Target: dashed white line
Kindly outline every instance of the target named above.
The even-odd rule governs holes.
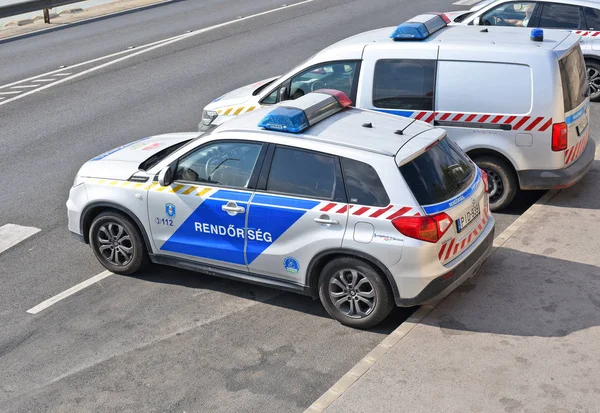
[[[0,92],[0,95],[12,95],[21,93],[21,91],[19,90],[17,91],[12,91],[4,92]]]
[[[86,280],[46,300],[32,308],[26,311],[31,314],[36,314],[40,312],[58,302],[104,279],[114,274],[108,271],[105,271],[101,273]]]
[[[54,76],[68,76],[72,74],[73,73],[55,73]]]
[[[30,237],[40,231],[40,228],[22,226],[13,224],[4,224],[0,229],[0,254],[5,251]]]
[[[33,82],[41,82],[39,83],[46,82],[53,82],[57,80],[55,79],[35,79],[37,80],[33,80]]]
[[[20,86],[15,86],[11,87],[11,89],[15,89],[28,88],[35,88],[41,86],[39,85],[18,85]]]

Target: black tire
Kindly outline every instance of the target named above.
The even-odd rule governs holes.
[[[489,197],[490,201],[490,210],[494,212],[500,211],[508,206],[513,200],[520,188],[516,174],[511,166],[504,161],[496,157],[490,156],[483,156],[473,159],[476,164],[488,174],[489,187],[490,191]]]
[[[354,258],[346,257],[335,259],[326,264],[319,277],[319,296],[322,303],[328,313],[342,324],[354,328],[367,329],[375,326],[384,320],[390,313],[394,306],[393,296],[389,285],[373,267],[365,262]],[[357,276],[355,288],[347,287],[345,291],[332,280],[337,279],[337,283],[341,283],[339,276],[350,277],[345,280],[353,280],[350,271],[356,271]],[[340,308],[336,307],[335,301],[340,301],[344,298],[340,295],[336,300],[331,294],[341,294],[346,296],[345,301],[339,304]],[[371,309],[367,311],[368,306],[363,300],[372,301]],[[365,297],[373,292],[373,300]],[[360,282],[364,278],[369,282]],[[352,315],[351,307],[355,310]],[[357,308],[364,314],[357,312]]]
[[[133,274],[143,268],[148,263],[148,256],[144,242],[140,232],[136,225],[127,216],[115,211],[107,211],[99,214],[93,221],[89,230],[89,237],[90,245],[98,261],[108,270],[116,274],[129,275]],[[101,247],[106,247],[101,250]],[[118,229],[121,228],[122,232]]]
[[[590,100],[596,102],[600,101],[600,63],[596,61],[592,60],[586,60],[586,64],[588,80],[590,87]]]

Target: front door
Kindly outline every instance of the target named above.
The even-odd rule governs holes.
[[[151,224],[154,247],[162,254],[195,260],[205,263],[221,265],[240,270],[247,270],[244,252],[248,203],[253,193],[250,183],[257,161],[263,147],[262,143],[242,141],[219,141],[208,143],[192,151],[179,159],[176,169],[174,183],[164,188],[155,183],[149,191],[148,200],[149,220]]]
[[[283,279],[304,285],[306,281],[306,270],[312,258],[321,251],[341,247],[348,217],[348,207],[338,158],[330,155],[301,149],[282,146],[276,146],[270,159],[265,159],[265,167],[271,166],[268,175],[260,173],[267,178],[258,183],[257,191],[250,202],[248,221],[247,262],[251,272]]]

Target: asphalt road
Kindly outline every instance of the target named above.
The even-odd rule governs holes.
[[[0,226],[10,223],[41,228],[39,233],[0,254],[0,366],[0,411],[143,411],[301,412],[407,317],[411,311],[399,309],[377,330],[364,332],[345,328],[329,318],[319,303],[308,298],[157,266],[136,277],[109,277],[35,315],[25,313],[31,307],[103,271],[88,248],[71,238],[66,228],[65,202],[78,166],[95,155],[141,137],[168,132],[195,130],[204,104],[232,88],[281,73],[331,43],[361,31],[396,24],[424,11],[454,9],[449,0],[356,0],[318,0],[226,26],[149,51],[0,106],[0,198]],[[123,55],[145,50],[139,46],[280,6],[282,1],[176,1],[161,6],[0,43],[0,86],[56,69],[137,47]],[[532,203],[538,194],[528,194],[508,214],[497,215],[499,233]],[[78,67],[85,71],[95,64]]]

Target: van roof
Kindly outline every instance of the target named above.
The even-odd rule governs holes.
[[[267,136],[262,138],[269,142],[268,135],[292,140],[301,139],[313,142],[316,150],[324,144],[390,156],[395,156],[402,147],[414,137],[435,128],[426,123],[410,119],[368,110],[353,108],[348,108],[325,119],[301,133],[290,133],[265,130],[257,126],[260,121],[277,106],[285,106],[286,101],[281,104],[264,108],[231,119],[220,126],[212,133],[235,132],[252,132]],[[438,139],[445,135],[445,130],[439,129]],[[402,134],[397,134],[399,130],[403,130]],[[371,127],[364,126],[370,123]]]
[[[354,59],[361,59],[365,48],[372,44],[376,44],[378,48],[389,46],[390,48],[408,46],[414,48],[460,47],[466,45],[484,47],[493,46],[495,50],[504,49],[513,52],[519,47],[528,50],[524,53],[531,54],[533,50],[555,51],[559,53],[568,50],[575,44],[579,42],[580,37],[566,30],[544,29],[544,40],[540,42],[530,40],[531,28],[524,28],[489,26],[473,26],[451,25],[440,30],[424,40],[404,41],[394,41],[389,37],[397,27],[388,27],[369,31],[352,36],[336,43],[324,49],[311,58],[309,63],[321,62],[331,60]]]

